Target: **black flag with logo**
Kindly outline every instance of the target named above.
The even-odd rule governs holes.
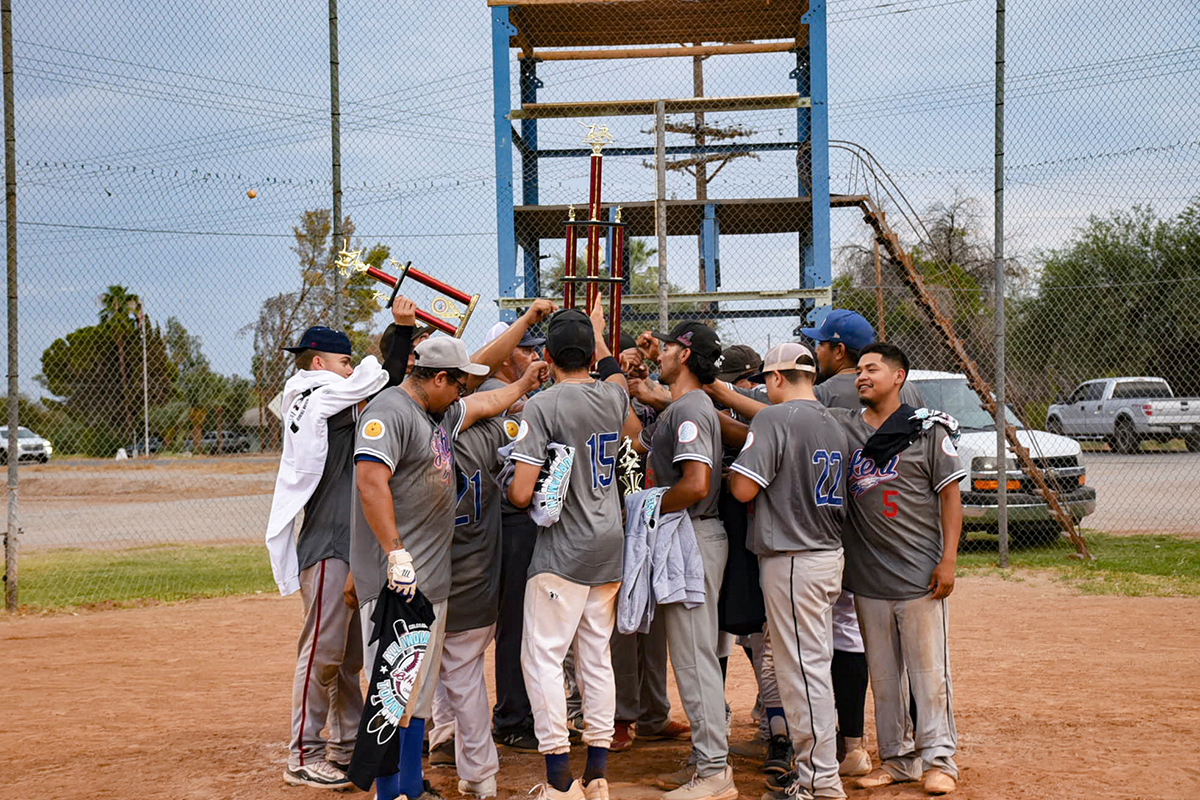
[[[416,698],[425,677],[421,671],[435,618],[433,607],[419,590],[411,601],[385,587],[379,596],[373,615],[372,642],[378,641],[377,655],[371,668],[368,693],[348,774],[351,781],[362,790],[368,790],[377,777],[395,774],[398,770],[401,737],[397,735],[397,728],[406,727],[411,716],[410,705]]]

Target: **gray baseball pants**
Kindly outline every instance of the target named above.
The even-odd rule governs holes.
[[[363,700],[358,677],[363,661],[361,641],[357,634],[359,622],[358,610],[347,607],[343,601],[343,590],[349,570],[348,562],[329,557],[301,571],[300,579],[304,616],[299,642],[293,682],[292,720],[289,765],[292,769],[326,759],[344,764],[351,759],[363,706]],[[327,724],[329,732],[328,743],[320,735]]]
[[[722,522],[716,518],[692,520],[704,567],[706,600],[699,606],[688,610],[681,602],[659,606],[658,611],[664,618],[668,647],[680,697],[691,726],[693,749],[698,777],[705,778],[721,772],[728,764],[728,742],[726,725],[723,678],[718,658],[718,600],[728,551],[728,542]]]
[[[948,600],[933,600],[931,595],[900,601],[876,599],[855,595],[855,602],[864,643],[874,700],[879,751],[884,768],[901,780],[919,780],[926,769],[938,769],[957,779],[958,770],[953,758],[956,752],[957,737],[953,716],[952,684],[948,648]],[[915,732],[909,716],[910,688],[918,712]]]
[[[454,737],[456,772],[461,779],[478,783],[499,772],[498,752],[491,735],[490,706],[484,675],[485,653],[495,634],[495,624],[484,627],[447,633],[443,648],[440,675],[433,702],[433,724],[429,733],[429,746],[433,748]]]
[[[656,615],[647,634],[614,634],[611,642],[613,667],[616,683],[616,721],[636,723],[639,734],[654,734],[660,732],[669,720],[670,704],[667,687],[667,646],[664,622],[661,615]]]
[[[771,655],[777,668],[778,686],[792,739],[800,797],[841,798],[846,797],[838,774],[837,743],[837,720],[831,673],[833,605],[841,591],[844,560],[840,550],[809,552],[760,557],[760,575],[769,627]]]

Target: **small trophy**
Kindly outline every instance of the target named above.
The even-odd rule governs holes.
[[[618,474],[625,497],[643,490],[644,474],[641,463],[641,459],[634,449],[632,440],[627,435],[620,444],[618,459]]]

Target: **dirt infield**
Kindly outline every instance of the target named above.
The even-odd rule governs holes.
[[[5,684],[0,749],[1,796],[18,800],[125,798],[299,800],[332,795],[282,784],[298,600],[262,597],[202,601],[144,609],[0,619],[0,673]],[[1200,792],[1200,770],[1194,758],[1200,742],[1200,603],[1197,599],[1070,596],[1059,586],[1034,578],[1018,581],[974,577],[961,579],[952,607],[953,651],[962,783],[956,797],[989,800],[1017,798],[1196,798]],[[640,743],[609,760],[615,798],[654,798],[658,793],[638,785],[655,773],[674,769],[686,754],[682,744]],[[735,741],[749,739],[753,680],[746,660],[734,653],[728,694],[735,711]],[[501,795],[522,794],[541,780],[540,758],[502,752]],[[754,763],[739,759],[734,764],[743,798],[759,798],[764,786]],[[851,797],[915,798],[925,795],[910,785],[873,792],[851,791]],[[430,777],[448,798],[456,797],[454,774],[435,770]]]

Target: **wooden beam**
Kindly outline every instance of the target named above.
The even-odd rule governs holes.
[[[654,113],[656,100],[650,99],[630,100],[605,100],[574,102],[526,104],[510,112],[509,118],[513,120],[605,116],[649,115]],[[664,100],[667,113],[693,113],[699,111],[746,111],[806,108],[811,107],[811,99],[794,94],[731,97],[698,97]]]
[[[786,52],[793,50],[798,44],[794,41],[781,41],[779,42],[758,42],[711,45],[591,50],[535,51],[534,57],[543,61],[598,60],[726,55]]]

